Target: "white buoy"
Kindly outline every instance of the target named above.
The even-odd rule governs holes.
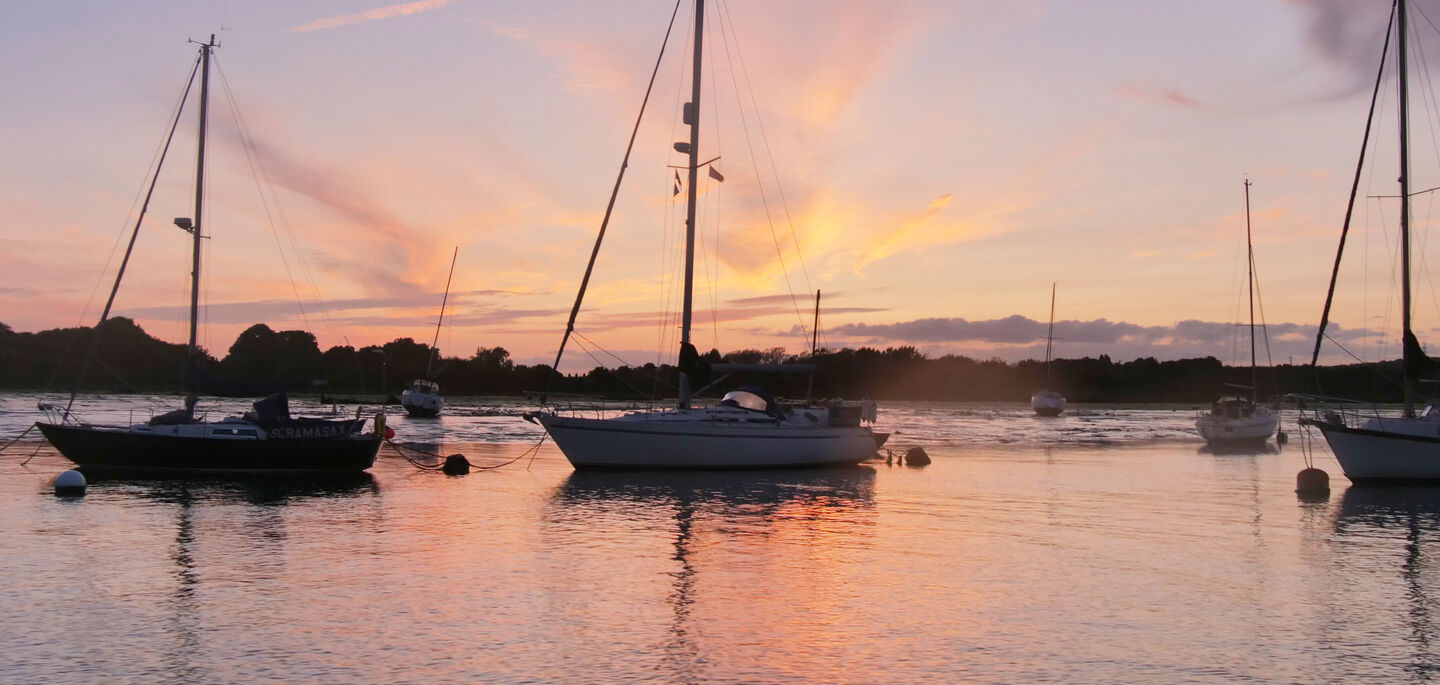
[[[86,487],[86,480],[83,474],[75,470],[67,470],[57,475],[53,482],[54,491],[56,495],[84,495]]]

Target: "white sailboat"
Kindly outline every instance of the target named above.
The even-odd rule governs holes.
[[[1050,388],[1051,378],[1051,369],[1054,335],[1054,315],[1056,286],[1052,282],[1052,299],[1050,311],[1050,316],[1046,339],[1045,380],[1040,390],[1031,397],[1032,409],[1038,416],[1052,417],[1057,416],[1063,412],[1066,406],[1066,399],[1063,394]]]
[[[1210,444],[1235,444],[1264,443],[1277,433],[1280,415],[1276,409],[1257,403],[1258,372],[1256,357],[1254,307],[1254,286],[1255,282],[1253,249],[1251,238],[1249,188],[1251,184],[1246,178],[1245,184],[1247,257],[1247,288],[1250,317],[1249,327],[1251,380],[1248,397],[1242,394],[1223,395],[1214,401],[1211,410],[1195,419],[1197,432]]]
[[[454,252],[437,323],[436,330],[427,362],[426,377],[415,379],[402,393],[400,400],[408,415],[419,417],[437,417],[443,409],[444,403],[438,383],[430,378],[434,373],[434,365],[438,348],[438,337],[440,333],[455,263],[458,253],[458,245]]]
[[[1354,405],[1314,405],[1312,413],[1301,418],[1301,425],[1318,429],[1325,438],[1347,478],[1354,482],[1440,481],[1440,406],[1432,405],[1420,412],[1416,411],[1416,386],[1422,368],[1431,365],[1412,329],[1409,141],[1407,52],[1407,1],[1397,0],[1392,11],[1392,24],[1397,43],[1399,151],[1400,170],[1399,185],[1402,288],[1402,326],[1403,410],[1401,416],[1389,416],[1374,407],[1353,411]],[[1312,365],[1316,362],[1332,302],[1339,261],[1338,255],[1322,317]],[[1351,200],[1352,211],[1360,176],[1358,168]],[[1340,246],[1342,250],[1350,218],[1348,209]],[[1379,93],[1381,78],[1376,77],[1375,96]],[[1375,107],[1372,95],[1371,118]],[[1386,52],[1390,46],[1387,33]]]
[[[524,418],[542,425],[575,468],[717,469],[722,468],[775,468],[854,464],[874,457],[887,435],[876,433],[866,424],[873,420],[874,404],[789,407],[776,402],[763,388],[745,387],[728,392],[716,406],[693,407],[689,384],[704,366],[691,342],[692,299],[696,217],[696,190],[700,164],[701,64],[705,0],[696,0],[691,101],[684,105],[683,123],[689,127],[689,141],[676,143],[674,149],[688,156],[685,261],[677,407],[668,409],[636,412],[610,418],[562,416],[552,411],[530,412]],[[556,368],[571,333],[610,215],[608,207],[556,359]],[[711,365],[710,372],[813,371],[813,366],[791,364],[781,368],[757,365]],[[628,149],[620,171],[622,179],[629,155]]]

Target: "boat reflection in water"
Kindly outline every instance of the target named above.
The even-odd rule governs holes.
[[[875,542],[874,468],[854,467],[748,472],[617,472],[580,470],[570,474],[549,499],[545,520],[554,554],[565,556],[580,597],[563,618],[577,624],[613,625],[612,611],[632,616],[627,628],[664,642],[664,679],[682,683],[710,678],[752,680],[796,656],[765,641],[806,625],[803,638],[819,638],[833,622],[831,613],[864,596],[865,579],[859,576],[852,558]],[[706,635],[754,635],[755,653],[727,638],[723,644],[708,641]],[[751,607],[745,611],[727,611],[725,607]]]
[[[1246,442],[1207,442],[1197,448],[1196,453],[1217,456],[1236,456],[1269,455],[1279,454],[1282,450],[1278,445],[1267,442],[1262,443]]]
[[[1343,492],[1334,529],[1336,550],[1343,555],[1342,568],[1345,598],[1337,609],[1336,620],[1348,620],[1364,626],[1366,632],[1380,632],[1403,637],[1411,653],[1382,655],[1388,660],[1402,662],[1415,681],[1430,681],[1440,676],[1440,631],[1437,627],[1437,591],[1440,587],[1440,568],[1431,561],[1440,548],[1440,486],[1376,486],[1354,485]]]
[[[220,502],[243,501],[252,504],[271,505],[316,498],[344,498],[367,494],[378,495],[378,484],[369,472],[347,472],[280,476],[251,474],[209,478],[182,478],[162,480],[120,472],[90,477],[87,482],[94,488],[116,493],[123,496],[177,504],[187,507],[196,502]]]
[[[294,506],[320,501],[367,497],[379,505],[379,491],[374,478],[367,471],[300,477],[247,477],[204,480],[104,477],[90,481],[95,493],[111,492],[126,500],[145,500],[175,510],[174,543],[170,547],[173,583],[168,599],[159,601],[156,630],[164,638],[157,643],[158,667],[169,678],[182,682],[210,682],[223,679],[204,643],[206,634],[214,631],[206,612],[205,595],[225,594],[225,579],[241,567],[247,583],[262,583],[297,572],[289,529]],[[249,548],[217,555],[216,547],[227,547],[239,535]],[[252,609],[274,603],[259,592],[252,604]],[[309,527],[300,523],[302,538]]]

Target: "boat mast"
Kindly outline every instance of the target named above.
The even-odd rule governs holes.
[[[1045,370],[1046,374],[1044,386],[1045,390],[1049,388],[1051,375],[1051,360],[1053,345],[1054,316],[1056,284],[1052,281],[1052,299],[1049,322],[1046,339],[1047,341]]]
[[[1411,417],[1415,416],[1414,385],[1411,372],[1417,360],[1412,360],[1409,341],[1413,339],[1411,324],[1411,284],[1410,279],[1411,263],[1409,225],[1409,196],[1408,115],[1407,44],[1407,16],[1405,0],[1398,0],[1397,23],[1398,45],[1398,62],[1400,165],[1400,229],[1402,258],[1402,355],[1404,395],[1404,416]]]
[[[191,233],[193,238],[192,259],[192,278],[189,339],[187,347],[189,370],[185,408],[191,415],[197,402],[200,382],[200,361],[197,343],[198,315],[202,237],[202,220],[205,160],[205,146],[208,116],[208,89],[209,63],[212,50],[217,44],[213,33],[207,43],[201,43],[201,86],[198,128],[197,161],[195,184],[195,204],[193,218],[190,227],[183,227]]]
[[[698,172],[699,122],[701,89],[704,0],[695,0],[695,29],[692,86],[692,99],[684,108],[684,120],[690,127],[690,137],[688,145],[688,170],[686,226],[685,263],[683,291],[683,307],[681,337],[681,352],[690,344],[692,313],[693,275],[696,211],[696,191]],[[678,404],[681,409],[689,407],[690,393],[686,373],[681,370]]]
[[[448,298],[448,293],[453,275],[453,271],[458,255],[458,244],[452,255],[452,263],[450,267],[444,294],[442,297],[442,304],[437,322],[437,326],[431,349],[426,371],[427,377],[432,375],[432,367],[437,354],[438,339],[443,321],[444,312]]]
[[[818,320],[820,308],[821,291],[817,288],[815,299],[814,318],[812,326],[812,357],[816,355],[818,350]]]
[[[1252,405],[1257,399],[1258,375],[1256,361],[1254,311],[1254,300],[1253,247],[1251,239],[1250,203],[1249,188],[1251,184],[1248,178],[1244,180],[1245,193],[1247,252],[1247,280],[1249,307],[1249,330],[1251,353],[1251,376]]]

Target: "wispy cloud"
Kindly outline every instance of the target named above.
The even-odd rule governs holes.
[[[1192,109],[1200,109],[1205,106],[1198,100],[1175,88],[1151,88],[1131,83],[1115,86],[1115,92],[1125,97],[1142,102]]]
[[[454,3],[457,0],[419,0],[414,2],[386,6],[355,13],[322,19],[288,29],[291,32],[304,32],[341,27],[352,24],[381,20],[429,11]]]
[[[940,231],[930,231],[927,237],[922,236],[922,230],[936,218],[953,200],[953,194],[945,194],[932,201],[920,215],[897,226],[881,239],[874,242],[856,266],[857,271],[862,270],[866,265],[889,256],[904,248],[931,243],[937,240],[954,240],[970,231],[956,230],[949,226]]]

